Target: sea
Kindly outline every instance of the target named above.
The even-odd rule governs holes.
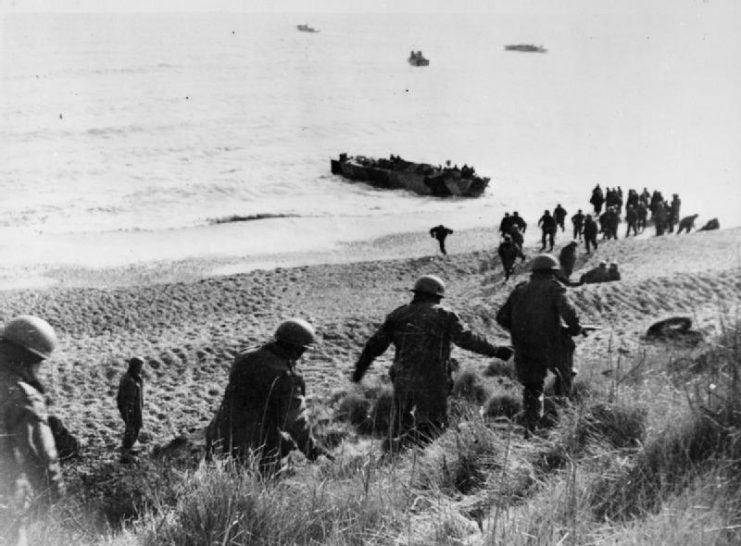
[[[561,9],[553,2],[493,3],[483,12],[258,13],[5,13],[0,30],[0,250],[4,266],[36,264],[105,267],[153,261],[319,251],[394,234],[425,231],[440,222],[454,229],[496,226],[504,212],[516,210],[534,225],[543,211],[561,203],[571,214],[587,205],[593,186],[659,189],[668,198],[676,192],[683,201],[682,214],[699,213],[698,224],[717,216],[723,228],[741,224],[741,42],[739,5],[729,2],[679,0],[660,3],[577,2],[579,9]],[[342,153],[380,157],[394,154],[415,162],[467,164],[492,180],[483,197],[446,199],[377,189],[330,174],[330,160]],[[415,68],[406,62],[411,50],[422,51],[431,65]],[[506,51],[508,43],[544,46],[546,53]],[[297,24],[309,24],[319,32],[298,32]]]

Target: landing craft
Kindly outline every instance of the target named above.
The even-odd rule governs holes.
[[[331,172],[353,181],[363,181],[373,186],[385,189],[406,189],[422,195],[430,195],[444,197],[456,196],[465,197],[479,197],[488,185],[490,178],[476,176],[474,169],[466,166],[462,169],[446,167],[435,167],[429,164],[409,162],[397,156],[377,159],[363,156],[348,156],[342,153],[337,160],[331,159]]]

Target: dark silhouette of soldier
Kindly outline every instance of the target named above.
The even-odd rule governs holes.
[[[583,230],[585,216],[580,208],[578,211],[571,219],[573,226],[573,239],[580,241],[582,240]]]
[[[444,256],[447,254],[445,246],[445,240],[447,236],[454,233],[453,230],[448,228],[443,225],[439,225],[430,229],[430,236],[436,238],[439,243],[440,250]]]
[[[557,225],[561,228],[562,232],[566,230],[564,225],[565,219],[567,215],[567,211],[562,207],[559,202],[553,212],[553,215]]]
[[[650,204],[651,195],[645,186],[639,197],[640,202],[641,202],[648,208],[649,204]]]
[[[564,279],[568,281],[574,269],[576,261],[577,255],[576,253],[578,244],[576,241],[572,241],[561,249],[559,256],[559,263]]]
[[[668,214],[664,202],[660,202],[656,204],[653,214],[653,218],[655,226],[656,232],[656,236],[662,236],[665,232],[667,228]]]
[[[609,281],[619,281],[621,280],[621,276],[619,271],[618,270],[618,264],[613,262],[614,263],[610,263],[608,270],[608,277]]]
[[[626,207],[631,206],[635,209],[637,207],[640,199],[638,194],[635,189],[630,189],[628,195],[626,202]]]
[[[618,239],[617,232],[619,221],[619,217],[614,206],[610,206],[599,218],[600,226],[600,230],[603,234],[603,239]]]
[[[523,235],[526,232],[527,224],[517,211],[514,211],[512,217],[513,222],[518,228]]]
[[[684,217],[679,223],[677,234],[678,235],[685,231],[689,234],[694,227],[695,227],[694,223],[698,215],[696,214],[690,216]]]
[[[593,190],[591,195],[590,202],[594,208],[594,214],[597,215],[601,214],[603,204],[605,200],[605,198],[601,188],[598,183]]]
[[[579,283],[581,285],[608,282],[611,280],[608,271],[606,262],[600,262],[598,267],[589,270],[581,275]]]
[[[542,230],[542,244],[541,251],[545,249],[547,239],[550,246],[550,251],[553,251],[555,235],[557,231],[557,225],[555,219],[547,209],[538,221],[538,225]]]
[[[584,238],[585,246],[587,254],[591,253],[590,252],[590,246],[597,250],[598,246],[597,238],[598,234],[598,228],[597,224],[593,219],[591,215],[587,215],[585,219],[583,234],[584,234]]]
[[[505,235],[503,241],[498,248],[498,252],[504,271],[505,283],[513,273],[515,262],[518,257],[523,261],[525,260],[525,256],[522,252],[521,247],[513,242],[510,235]]]
[[[143,379],[141,375],[144,362],[140,357],[133,357],[128,362],[128,368],[121,378],[117,394],[117,407],[125,426],[121,448],[121,462],[131,462],[132,448],[138,437],[143,424]]]
[[[674,227],[679,221],[680,212],[681,206],[681,201],[679,198],[678,194],[674,193],[672,201],[669,207],[668,220],[667,218],[668,230],[669,233],[673,233]]]
[[[706,224],[701,227],[698,231],[705,231],[716,230],[720,229],[720,227],[719,222],[717,218],[714,218],[706,222]]]
[[[646,203],[642,200],[640,200],[636,208],[637,218],[638,216],[637,224],[639,231],[642,232],[645,230],[647,224],[648,212],[648,207]]]
[[[510,234],[513,243],[517,245],[522,250],[524,242],[524,237],[521,232],[517,225],[513,225]]]
[[[499,227],[499,231],[501,235],[505,235],[510,233],[511,229],[514,224],[514,220],[512,216],[511,217],[509,212],[505,212],[504,216],[501,221]]]
[[[638,221],[638,213],[633,205],[628,205],[626,209],[626,219],[627,227],[625,237],[628,238],[632,229],[635,237],[638,233],[637,227]]]

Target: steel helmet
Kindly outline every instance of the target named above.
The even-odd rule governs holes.
[[[6,323],[1,335],[3,340],[24,348],[30,352],[44,359],[48,358],[54,350],[57,344],[57,337],[51,325],[44,320],[38,317],[29,315],[23,315],[15,318]]]
[[[316,336],[313,327],[305,320],[298,318],[293,318],[285,321],[278,326],[274,335],[275,339],[298,347],[306,348],[316,342]]]
[[[552,255],[548,254],[540,254],[534,258],[531,264],[531,271],[559,271],[560,269],[559,263],[557,261]]]
[[[444,297],[445,287],[445,283],[438,276],[432,275],[424,275],[417,279],[411,291],[439,297]]]

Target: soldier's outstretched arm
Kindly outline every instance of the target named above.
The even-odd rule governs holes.
[[[500,358],[506,361],[511,355],[511,350],[507,347],[499,347],[492,344],[484,336],[473,331],[463,322],[457,313],[450,311],[450,336],[451,341],[461,348],[487,356]]]
[[[387,350],[392,340],[390,324],[386,321],[381,327],[367,342],[361,354],[356,363],[352,378],[353,383],[361,381],[364,375],[374,360]]]

